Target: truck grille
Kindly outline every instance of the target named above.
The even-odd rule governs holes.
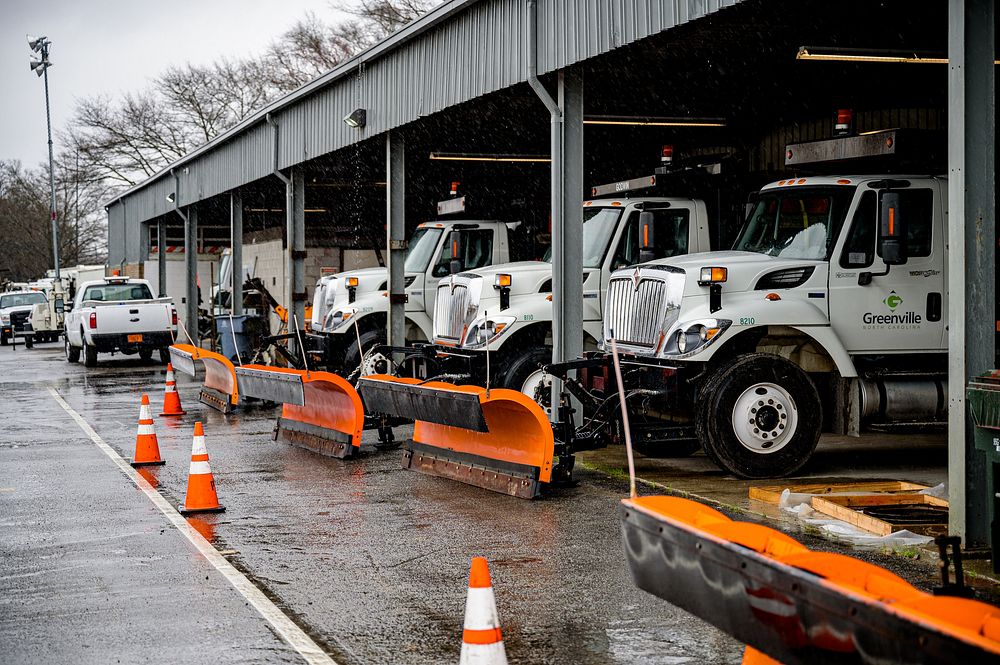
[[[658,336],[664,325],[663,315],[667,293],[667,286],[665,282],[657,279],[643,278],[637,285],[631,276],[611,279],[608,290],[608,312],[605,322],[605,337],[609,340],[613,332],[617,343],[648,348],[654,347],[658,342]]]
[[[30,329],[28,322],[29,312],[25,311],[11,313],[10,318],[12,331],[18,332]]]
[[[438,288],[435,313],[435,322],[438,327],[437,336],[447,339],[460,340],[464,329],[469,303],[470,294],[466,285],[462,284],[451,285],[444,283]]]

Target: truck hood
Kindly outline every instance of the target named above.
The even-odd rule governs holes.
[[[826,265],[826,261],[810,259],[796,259],[777,257],[751,252],[727,251],[698,253],[654,261],[643,265],[644,268],[660,266],[684,270],[686,274],[684,296],[704,294],[704,288],[698,284],[701,268],[706,267],[725,267],[728,272],[727,280],[722,286],[723,292],[729,292],[753,290],[761,277],[780,270],[808,266],[820,267]],[[617,272],[627,272],[635,268],[626,268]]]
[[[29,312],[33,310],[34,305],[22,305],[20,306],[16,306],[0,309],[0,314],[5,316],[9,316],[13,313],[20,312]]]
[[[552,279],[552,265],[546,262],[536,261],[522,261],[481,268],[462,274],[468,276],[483,277],[484,287],[492,287],[498,274],[511,274],[511,295],[521,295],[539,292],[540,286]],[[488,294],[491,289],[484,288],[484,292]]]

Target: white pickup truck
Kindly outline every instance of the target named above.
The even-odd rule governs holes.
[[[110,277],[85,283],[78,290],[70,311],[66,315],[65,349],[67,362],[78,363],[82,350],[86,367],[96,367],[98,352],[120,352],[127,355],[138,353],[143,360],[150,360],[154,350],[159,350],[160,362],[169,362],[168,347],[175,341],[177,329],[177,312],[171,298],[154,298],[148,281],[123,277]]]
[[[0,321],[3,325],[0,329],[0,344],[7,345],[10,340],[16,336],[24,336],[26,346],[31,346],[33,339],[29,318],[35,305],[46,303],[46,297],[43,292],[32,290],[9,292],[0,294]]]

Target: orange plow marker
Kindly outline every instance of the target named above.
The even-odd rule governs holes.
[[[275,425],[275,437],[324,455],[340,458],[348,458],[359,452],[364,424],[364,407],[360,397],[352,385],[340,376],[326,372],[299,370],[259,365],[245,365],[235,370],[243,395],[283,404],[282,412]]]
[[[368,411],[414,420],[413,441],[404,444],[403,467],[523,498],[534,498],[540,494],[542,485],[552,480],[554,445],[552,428],[543,410],[531,399],[519,392],[507,389],[486,390],[475,386],[460,386],[439,382],[422,383],[416,379],[372,375],[361,379],[358,384]]]
[[[174,344],[169,349],[173,368],[195,378],[196,374],[195,360],[201,361],[205,371],[203,385],[199,398],[201,402],[225,413],[230,413],[241,401],[233,363],[223,355],[187,344]]]
[[[762,525],[734,521],[710,507],[679,497],[651,496],[622,500],[620,522],[628,566],[636,586],[712,624],[748,646],[744,663],[780,663],[786,665],[820,663],[971,663],[1000,662],[1000,608],[970,599],[927,594],[883,568],[841,554],[813,551],[783,533]]]

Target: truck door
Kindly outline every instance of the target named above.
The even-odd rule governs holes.
[[[880,190],[860,188],[837,247],[832,255],[829,282],[831,324],[849,352],[876,352],[941,351],[945,332],[943,218],[934,183],[916,181],[909,187],[892,190],[900,196],[899,216],[905,221],[908,255],[906,264],[893,266],[885,276],[886,267],[879,255],[877,242]],[[873,272],[871,284],[859,286],[859,275],[864,272]]]

